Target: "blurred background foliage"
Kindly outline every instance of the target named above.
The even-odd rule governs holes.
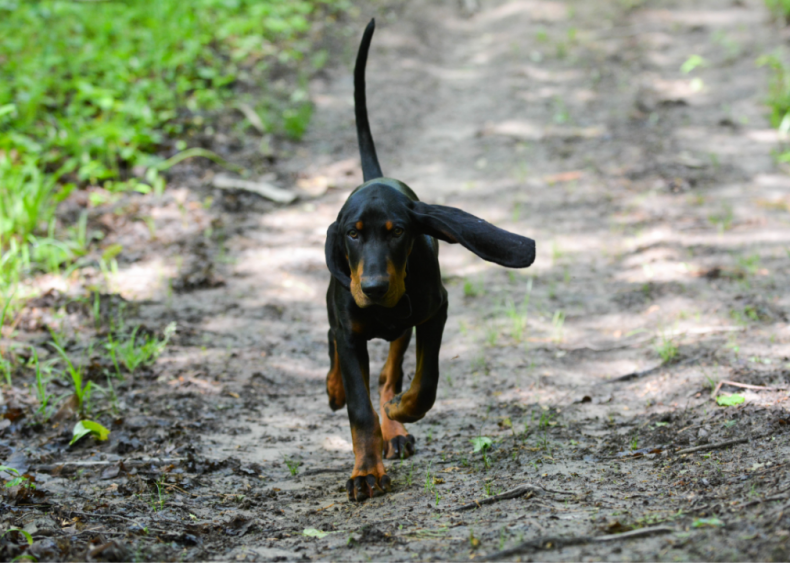
[[[155,167],[169,154],[186,148],[190,130],[204,129],[216,115],[231,107],[240,92],[255,92],[254,109],[265,131],[298,139],[306,129],[313,109],[304,88],[293,87],[285,93],[269,87],[272,75],[290,73],[296,84],[325,63],[327,55],[311,43],[310,32],[316,22],[331,20],[349,8],[347,0],[202,0],[46,1],[0,0],[0,251],[0,291],[31,269],[51,269],[74,261],[91,241],[79,240],[78,228],[71,236],[57,232],[53,221],[57,204],[76,188],[97,184],[112,191],[161,189],[165,186]]]

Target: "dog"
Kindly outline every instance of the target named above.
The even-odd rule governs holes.
[[[415,440],[403,425],[421,420],[434,404],[439,376],[439,354],[448,307],[448,294],[442,283],[438,259],[438,240],[460,244],[483,259],[510,268],[530,267],[535,257],[535,241],[501,229],[460,209],[423,203],[405,183],[383,176],[370,130],[366,106],[365,67],[376,20],[371,20],[364,32],[356,60],[354,75],[356,125],[364,183],[353,191],[326,232],[325,255],[331,278],[327,293],[329,356],[331,365],[326,382],[330,408],[335,411],[347,405],[355,460],[353,471],[346,484],[349,500],[361,501],[391,489],[391,478],[386,474],[382,456],[391,459],[410,457],[415,451]],[[380,419],[370,400],[368,341],[376,337],[390,342],[388,357],[379,377]],[[416,327],[416,372],[408,390],[402,392],[403,358]]]

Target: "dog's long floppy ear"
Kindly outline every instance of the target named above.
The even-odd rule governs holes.
[[[450,243],[458,243],[485,260],[512,268],[524,268],[530,266],[535,258],[535,241],[531,239],[501,229],[477,217],[459,209],[440,205],[431,205],[417,201],[410,207],[413,220],[420,225],[424,233]]]
[[[327,266],[332,276],[336,278],[338,282],[346,288],[350,288],[350,269],[346,258],[344,254],[338,230],[337,222],[333,222],[328,229],[325,245],[325,257]]]

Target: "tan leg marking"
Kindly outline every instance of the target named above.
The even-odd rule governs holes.
[[[398,383],[403,376],[402,367],[404,355],[408,347],[411,334],[407,334],[390,343],[388,358],[381,372],[379,380],[381,424],[385,458],[392,459],[404,458],[412,456],[414,440],[409,434],[402,423],[390,419],[387,415],[385,409],[385,404],[395,396]]]
[[[341,374],[339,356],[336,343],[333,344],[334,352],[334,356],[331,362],[331,366],[326,378],[327,393],[329,397],[329,402],[330,408],[334,411],[338,410],[344,407],[346,403],[346,396]]]

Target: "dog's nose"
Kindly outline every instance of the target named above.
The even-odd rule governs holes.
[[[387,292],[389,288],[389,280],[385,277],[377,277],[365,280],[363,279],[361,283],[361,288],[364,294],[374,300],[382,298]]]

